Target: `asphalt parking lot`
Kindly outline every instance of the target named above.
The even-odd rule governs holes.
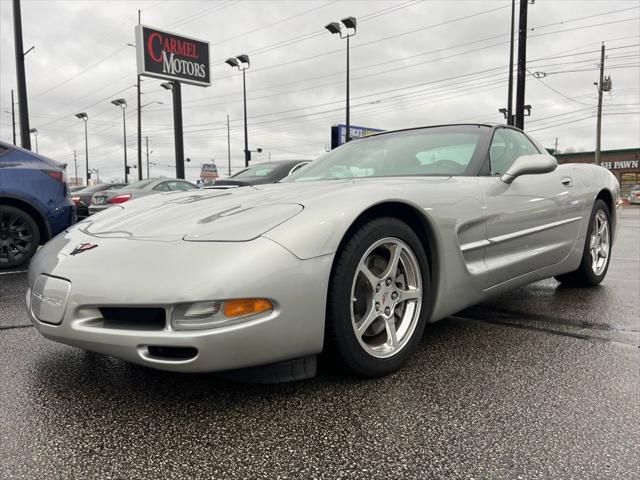
[[[599,288],[584,290],[562,287],[551,278],[507,293],[429,327],[419,350],[404,370],[387,378],[365,381],[348,377],[327,367],[314,379],[295,383],[271,385],[238,383],[210,375],[186,375],[155,371],[45,340],[30,326],[22,307],[27,275],[21,271],[0,273],[0,478],[493,478],[609,478],[638,478],[640,460],[640,207],[623,208],[620,230],[608,276]]]

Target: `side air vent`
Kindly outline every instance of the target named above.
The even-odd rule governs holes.
[[[105,328],[140,330],[163,330],[166,324],[166,311],[162,308],[130,307],[100,307],[99,310],[102,316]]]

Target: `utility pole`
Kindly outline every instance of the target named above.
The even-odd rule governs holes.
[[[245,167],[248,167],[251,159],[251,154],[249,150],[248,143],[247,111],[246,90],[246,68],[242,69],[243,81],[243,88],[244,110],[244,149],[245,163]]]
[[[555,156],[558,152],[558,139],[556,136],[555,140],[555,144],[554,153]]]
[[[13,0],[14,39],[15,48],[16,66],[19,112],[20,122],[21,146],[26,149],[31,150],[30,133],[28,110],[26,84],[26,80],[24,62],[24,56],[22,32],[21,15],[20,0]]]
[[[604,73],[605,51],[605,47],[604,42],[601,47],[601,55],[600,64],[599,83],[597,84],[598,90],[598,97],[597,120],[596,145],[595,154],[595,163],[596,165],[600,164],[601,148],[601,128],[602,106],[602,102],[604,87]]]
[[[142,180],[142,165],[141,126],[141,82],[140,75],[137,75],[137,152],[138,180]],[[138,24],[142,23],[141,22],[141,12],[138,8]]]
[[[11,112],[12,118],[13,138],[13,145],[16,146],[16,131],[15,110],[14,95],[14,91],[12,88],[11,93]]]
[[[526,52],[527,30],[527,18],[528,0],[520,0],[519,21],[518,54],[517,79],[517,84],[515,116],[515,126],[524,131],[524,114],[526,67]]]
[[[146,163],[147,179],[151,178],[150,177],[149,158],[149,137],[147,136],[145,136],[146,146]]]
[[[124,183],[128,183],[128,174],[129,168],[127,160],[127,156],[126,135],[126,108],[121,108],[123,116],[123,134],[124,156]]]
[[[231,167],[230,146],[230,125],[229,116],[227,113],[227,125],[228,155],[228,174],[230,177],[231,173]]]
[[[513,125],[512,97],[513,97],[513,76],[514,54],[514,39],[515,17],[515,0],[512,0],[511,19],[511,27],[510,48],[509,67],[508,90],[507,115],[507,125]]]
[[[76,150],[73,150],[74,158],[74,172],[75,182],[79,181],[78,180],[77,163],[77,159]]]

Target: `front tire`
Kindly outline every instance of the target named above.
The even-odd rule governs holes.
[[[594,204],[591,214],[588,227],[582,259],[579,268],[573,272],[556,276],[556,280],[566,285],[579,286],[596,286],[600,284],[605,277],[609,267],[612,243],[611,215],[607,204],[599,198]]]
[[[372,220],[363,225],[351,236],[338,253],[330,282],[327,309],[327,339],[339,362],[355,374],[367,377],[377,377],[389,374],[399,369],[407,360],[417,346],[423,334],[429,311],[430,278],[428,260],[419,238],[409,226],[396,218],[385,217]]]
[[[37,250],[40,238],[39,231],[36,223],[30,215],[22,210],[11,206],[0,205],[0,269],[5,268],[13,268],[22,265],[30,260]]]

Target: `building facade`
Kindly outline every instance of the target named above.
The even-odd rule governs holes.
[[[628,198],[630,189],[635,185],[640,184],[640,148],[632,148],[628,149],[610,150],[601,152],[600,165],[605,168],[609,169],[616,177],[620,183],[623,199]],[[594,163],[595,159],[595,151],[588,152],[558,153],[555,156],[560,164],[567,163]]]

